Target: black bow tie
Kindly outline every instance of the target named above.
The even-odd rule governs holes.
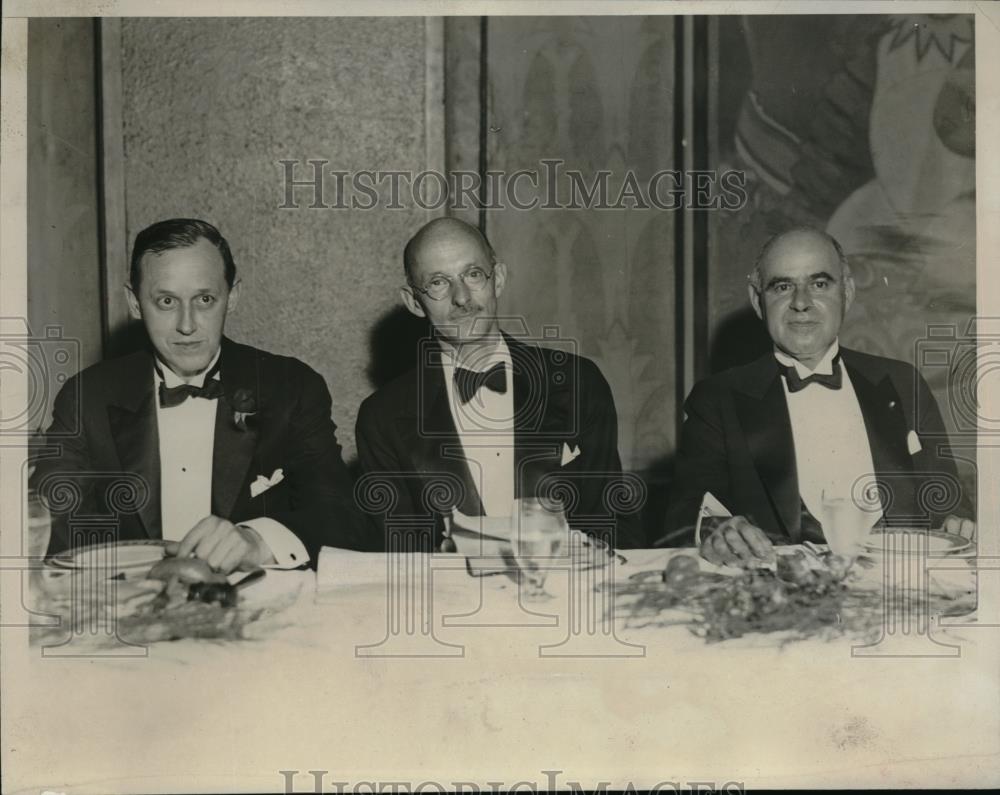
[[[811,383],[816,383],[833,390],[839,390],[842,386],[842,371],[840,365],[839,353],[832,361],[832,372],[828,374],[822,374],[814,373],[804,378],[800,377],[794,365],[783,367],[783,375],[785,376],[789,392],[794,393],[803,389]]]
[[[458,367],[455,368],[454,378],[462,403],[468,403],[483,385],[493,391],[502,394],[506,392],[507,387],[505,363],[499,362],[488,370],[483,372],[474,371]]]
[[[159,392],[159,404],[161,408],[171,408],[180,405],[190,397],[198,397],[210,400],[217,399],[223,396],[224,390],[222,382],[214,377],[219,371],[219,362],[205,375],[204,386],[200,387],[189,384],[182,384],[175,387],[167,387],[163,378],[163,374],[157,362],[154,366],[160,377]]]

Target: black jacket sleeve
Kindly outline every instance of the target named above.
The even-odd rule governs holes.
[[[305,367],[299,400],[291,416],[286,443],[288,453],[285,475],[291,489],[289,507],[276,510],[269,515],[293,531],[302,540],[315,566],[320,546],[359,548],[364,538],[364,519],[354,502],[354,484],[342,457],[341,447],[336,437],[336,427],[331,417],[332,403],[326,383],[320,375]]]
[[[45,433],[44,446],[33,456],[34,468],[29,479],[29,487],[43,497],[50,508],[51,530],[47,550],[49,556],[66,550],[70,545],[69,516],[73,514],[96,516],[104,513],[98,504],[97,479],[86,475],[97,470],[83,427],[80,396],[82,377],[78,374],[67,381],[60,390],[54,402],[52,420]]]
[[[645,487],[637,477],[623,474],[618,447],[618,417],[611,388],[596,364],[587,359],[580,358],[580,365],[578,394],[580,402],[579,456],[563,468],[561,475],[573,480],[576,474],[579,503],[567,516],[570,526],[580,525],[582,529],[584,520],[575,521],[577,517],[611,516],[615,527],[613,545],[619,548],[634,548],[646,546],[640,517],[645,495]]]
[[[697,514],[706,491],[710,492],[724,505],[730,505],[732,499],[728,465],[728,454],[722,412],[722,395],[703,382],[694,387],[683,407],[685,414],[675,464],[675,476],[672,484],[662,545],[685,546],[693,545]]]

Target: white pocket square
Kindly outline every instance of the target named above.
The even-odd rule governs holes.
[[[576,458],[581,454],[580,448],[576,444],[571,450],[568,444],[564,443],[562,449],[561,466],[565,466]]]
[[[277,468],[269,479],[263,475],[258,475],[256,479],[250,486],[251,498],[255,498],[262,493],[281,482],[284,478],[282,468]]]
[[[922,450],[922,446],[918,436],[913,430],[910,430],[907,435],[907,447],[910,454],[914,455]]]

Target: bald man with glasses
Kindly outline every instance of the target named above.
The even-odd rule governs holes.
[[[396,499],[393,514],[433,519],[435,549],[442,543],[443,517],[452,507],[469,516],[510,516],[514,500],[554,488],[567,499],[567,517],[571,526],[606,537],[608,525],[613,526],[613,547],[642,546],[637,520],[615,509],[616,490],[623,488],[617,441],[617,416],[610,387],[594,362],[562,350],[529,344],[501,332],[496,311],[508,277],[507,268],[478,229],[456,219],[444,218],[427,223],[406,245],[403,258],[406,283],[401,289],[402,302],[413,315],[429,319],[432,337],[422,347],[418,367],[379,389],[361,405],[357,425],[357,446],[362,472],[391,483]],[[434,481],[455,484],[453,504],[438,504],[429,495]]]

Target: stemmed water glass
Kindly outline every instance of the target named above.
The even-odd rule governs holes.
[[[512,513],[515,523],[512,548],[521,574],[521,594],[527,601],[537,601],[553,598],[544,588],[548,570],[568,539],[569,529],[561,503],[537,498],[515,499]]]

